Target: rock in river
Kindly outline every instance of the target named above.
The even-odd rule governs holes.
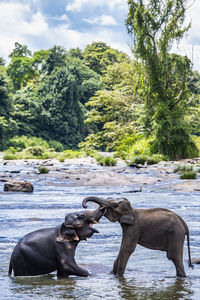
[[[32,184],[31,183],[26,181],[12,180],[13,181],[9,181],[5,183],[4,187],[4,191],[7,192],[33,192],[33,188],[34,189]]]

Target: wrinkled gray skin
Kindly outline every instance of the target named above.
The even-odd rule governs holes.
[[[129,201],[125,198],[111,198],[105,199],[97,197],[88,197],[83,200],[83,208],[87,207],[86,203],[90,201],[97,203],[101,207],[106,209],[104,216],[112,222],[118,221],[122,228],[123,235],[120,250],[113,266],[113,273],[122,276],[124,273],[129,257],[134,251],[137,245],[138,244],[150,249],[157,250],[166,251],[168,259],[172,260],[176,269],[176,275],[180,277],[186,277],[183,264],[183,247],[185,235],[187,235],[188,250],[189,258],[189,266],[192,267],[191,261],[189,239],[189,231],[187,225],[183,219],[172,211],[163,208],[143,209],[136,209],[132,207]]]
[[[89,275],[88,271],[81,268],[76,264],[74,256],[75,256],[75,251],[77,246],[80,241],[90,237],[95,233],[99,233],[96,229],[92,228],[92,223],[97,223],[103,214],[103,210],[99,208],[94,211],[85,211],[78,213],[73,213],[66,215],[64,223],[56,227],[52,228],[39,229],[24,236],[14,249],[10,260],[9,275],[14,271],[14,276],[30,276],[46,274],[57,270],[57,277],[65,277],[70,275],[85,276]]]

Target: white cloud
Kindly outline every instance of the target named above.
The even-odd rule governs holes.
[[[117,25],[117,24],[116,20],[111,16],[104,15],[94,18],[89,19],[85,18],[83,20],[88,23],[92,24],[96,24],[104,26],[110,26]]]
[[[14,47],[14,43],[17,42],[27,45],[32,51],[40,50],[41,48],[48,49],[54,45],[60,45],[68,49],[78,47],[84,49],[85,46],[95,41],[101,41],[105,42],[112,47],[124,51],[129,51],[129,48],[122,33],[118,32],[117,33],[113,30],[109,28],[105,29],[93,27],[86,32],[70,29],[69,26],[68,16],[65,14],[59,17],[55,16],[56,20],[66,21],[66,24],[60,23],[53,26],[48,25],[47,20],[43,14],[39,11],[33,12],[28,4],[24,5],[15,2],[11,3],[3,2],[0,5],[0,41],[1,39],[0,55],[6,59]],[[112,16],[104,15],[92,20],[98,24],[105,25],[115,25],[116,23],[115,19]]]
[[[60,26],[53,29],[49,30],[48,34],[46,37],[51,45],[61,45],[67,49],[79,47],[79,48],[84,49],[86,45],[90,44],[93,42],[97,42],[102,41],[106,43],[110,46],[114,48],[125,52],[131,54],[131,52],[128,45],[127,40],[123,33],[112,31],[114,30],[109,30],[100,28],[99,30],[95,30],[87,32],[81,32],[67,28],[63,25]]]
[[[123,10],[121,9],[126,10],[127,8],[127,0],[71,0],[70,4],[67,5],[66,8],[67,11],[79,12],[86,8],[87,7],[106,7],[110,9],[119,8],[117,9]]]
[[[40,12],[32,13],[28,5],[23,5],[19,3],[8,3],[4,2],[0,4],[0,36],[1,44],[0,55],[6,58],[13,48],[16,41],[23,44],[27,44],[27,36],[43,36],[48,29],[48,25],[46,22],[44,16]]]
[[[70,21],[67,15],[65,14],[64,14],[60,16],[54,16],[50,18],[56,21],[62,21],[63,22],[64,21],[68,24],[70,24]]]

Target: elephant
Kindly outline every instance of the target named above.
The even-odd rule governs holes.
[[[14,276],[32,276],[46,274],[57,270],[57,277],[67,277],[70,275],[76,275],[85,277],[89,275],[88,271],[82,268],[77,265],[74,257],[76,248],[78,244],[81,240],[85,240],[94,234],[100,232],[92,227],[92,223],[97,223],[102,216],[104,211],[104,209],[99,208],[93,211],[84,211],[77,213],[66,214],[64,223],[56,227],[40,229],[32,232],[24,236],[15,247],[11,256],[8,275],[11,275],[14,270]]]
[[[189,231],[187,224],[179,215],[167,209],[162,208],[138,209],[133,208],[130,203],[126,198],[110,198],[106,199],[91,196],[84,199],[82,203],[83,207],[87,208],[86,203],[90,201],[96,203],[105,209],[104,216],[112,222],[118,221],[122,228],[122,233],[123,233],[121,245],[119,253],[114,263],[112,273],[121,276],[123,275],[129,258],[136,248],[137,244],[153,250],[167,251],[167,258],[174,263],[176,270],[176,275],[179,277],[186,277],[186,276],[183,264],[183,246],[186,234],[187,240],[189,262],[189,267],[193,268],[191,261]]]

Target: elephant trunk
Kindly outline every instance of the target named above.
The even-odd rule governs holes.
[[[103,208],[108,208],[109,204],[108,201],[107,201],[104,199],[99,197],[92,196],[84,198],[83,202],[82,200],[82,205],[84,208],[88,208],[87,207],[86,203],[88,202],[92,202],[96,203],[102,207]]]
[[[95,223],[96,223],[100,220],[103,215],[105,211],[105,209],[103,208],[97,208],[93,213],[91,217],[91,220]]]

